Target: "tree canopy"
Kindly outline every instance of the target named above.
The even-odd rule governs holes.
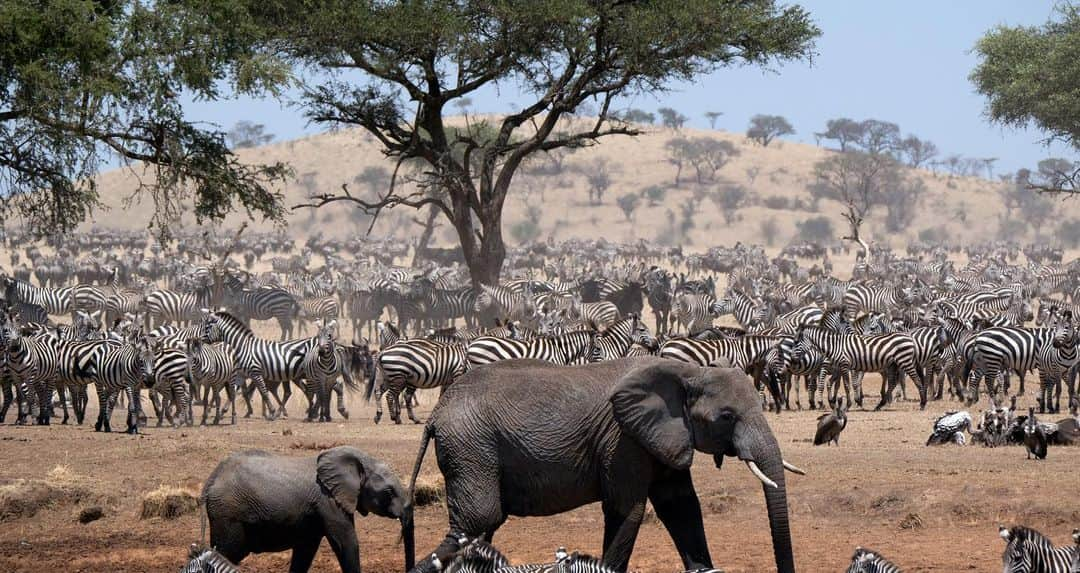
[[[759,114],[752,117],[746,133],[747,138],[766,147],[776,138],[786,135],[794,134],[795,130],[788,120],[782,116],[776,115],[765,115]]]
[[[0,0],[0,194],[3,219],[22,219],[31,231],[42,234],[68,231],[101,206],[94,177],[100,167],[118,156],[123,162],[141,162],[151,169],[151,175],[140,172],[139,191],[149,193],[157,209],[151,225],[164,235],[190,200],[198,220],[219,219],[238,208],[277,220],[284,215],[280,197],[271,186],[288,175],[285,165],[242,165],[229,150],[223,133],[185,121],[180,100],[182,92],[205,98],[217,97],[218,81],[231,71],[236,79],[233,86],[239,92],[253,87],[252,75],[279,80],[284,77],[251,64],[242,69],[224,65],[212,45],[205,45],[182,22],[163,16],[155,2],[74,0]]]
[[[970,77],[978,92],[987,98],[987,115],[994,122],[1013,127],[1035,126],[1047,134],[1049,139],[1065,142],[1075,150],[1080,150],[1080,69],[1080,7],[1070,3],[1062,3],[1056,8],[1055,17],[1042,26],[998,27],[988,32],[974,47],[980,60]],[[1052,192],[1080,193],[1080,162],[1074,162],[1070,170],[1053,179],[1032,182],[1032,188]]]
[[[597,2],[592,0],[404,1],[360,1],[330,0],[313,5],[299,0],[181,0],[171,5],[191,27],[206,31],[241,70],[251,61],[263,68],[268,61],[282,63],[307,82],[300,106],[311,121],[331,126],[359,126],[379,140],[387,156],[396,161],[420,160],[445,192],[436,195],[406,191],[394,184],[378,200],[367,201],[351,194],[346,186],[339,194],[318,194],[307,207],[346,201],[375,214],[386,208],[432,206],[453,223],[474,282],[494,283],[506,254],[502,234],[502,210],[515,173],[529,155],[561,148],[586,146],[609,135],[635,135],[639,130],[622,119],[617,107],[637,93],[662,91],[670,82],[686,81],[719,68],[740,63],[758,64],[809,57],[819,32],[801,6],[780,6],[775,1],[667,0],[652,2]],[[493,122],[495,137],[482,141],[449,130],[443,114],[446,106],[481,89],[514,83],[531,99]],[[583,105],[595,106],[595,117],[574,119],[572,114]],[[464,147],[464,158],[455,157],[454,146]]]

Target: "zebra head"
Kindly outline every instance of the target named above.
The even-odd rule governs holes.
[[[658,346],[658,341],[637,314],[630,314],[632,320],[630,334],[630,339],[633,344],[637,344],[648,349],[654,349]]]
[[[999,524],[999,536],[1007,543],[1002,557],[1004,573],[1033,573],[1037,571],[1052,570],[1041,566],[1051,564],[1050,558],[1056,552],[1050,540],[1037,531],[1023,526],[1016,526],[1009,528]]]
[[[135,330],[126,343],[134,349],[134,358],[133,362],[134,370],[137,374],[141,375],[143,382],[147,387],[152,387],[154,383],[153,370],[155,357],[153,348],[148,337],[144,334],[140,328]]]
[[[206,313],[203,317],[200,330],[200,336],[203,342],[212,343],[224,341],[223,323],[222,319],[215,313]]]
[[[318,326],[318,333],[316,337],[316,342],[320,356],[327,356],[335,352],[335,345],[337,320],[331,320],[324,324],[320,322]]]
[[[884,558],[877,552],[867,548],[857,547],[853,556],[851,564],[845,573],[890,573],[899,572],[899,568]]]

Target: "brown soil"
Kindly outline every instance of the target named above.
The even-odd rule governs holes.
[[[1063,544],[1080,521],[1080,504],[1076,492],[1080,448],[1054,448],[1046,461],[1027,461],[1022,447],[923,447],[933,418],[956,403],[932,403],[925,413],[908,401],[883,412],[853,411],[839,448],[811,446],[817,412],[804,411],[769,417],[788,459],[809,473],[788,478],[796,561],[801,571],[843,571],[856,544],[875,548],[909,571],[998,570],[1003,545],[996,532],[997,524],[1029,524]],[[420,425],[372,425],[373,408],[353,399],[351,421],[309,425],[294,419],[274,421],[243,420],[236,426],[146,430],[139,436],[94,433],[90,426],[0,427],[0,484],[24,484],[35,504],[33,513],[8,512],[0,521],[0,572],[90,571],[175,572],[183,563],[188,545],[201,536],[198,512],[167,520],[157,517],[140,519],[143,496],[163,486],[197,491],[216,463],[231,451],[259,448],[290,455],[311,455],[315,449],[348,442],[386,460],[403,476],[411,470],[420,438]],[[766,571],[772,567],[771,546],[760,484],[736,462],[718,472],[703,455],[693,469],[715,564],[729,571]],[[498,532],[495,542],[515,563],[548,560],[557,546],[598,553],[602,536],[601,511],[595,504],[556,517],[512,519]],[[375,517],[357,518],[364,570],[377,573],[402,570],[396,523]],[[669,572],[681,569],[672,542],[655,518],[643,525],[631,564],[632,570]],[[446,531],[446,511],[437,499],[417,512],[417,554],[422,556],[435,547]],[[288,554],[254,555],[243,562],[244,571],[277,571],[287,569]],[[93,505],[105,505],[104,518],[82,526],[78,521],[79,511]],[[336,561],[324,543],[313,571],[337,571]],[[438,484],[438,471],[430,452],[421,474],[426,484]],[[434,403],[435,393],[424,396],[421,415]],[[294,398],[290,406],[294,418],[300,415],[301,403]]]

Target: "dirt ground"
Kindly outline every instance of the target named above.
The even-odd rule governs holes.
[[[811,446],[817,413],[806,410],[769,416],[787,459],[809,471],[806,477],[791,476],[788,482],[796,560],[801,571],[843,571],[856,544],[875,548],[909,571],[998,570],[1003,543],[996,535],[997,524],[1029,524],[1065,544],[1073,527],[1080,526],[1080,501],[1077,496],[1079,448],[1053,448],[1047,461],[1027,461],[1022,447],[924,447],[933,417],[956,404],[936,401],[921,413],[914,402],[903,402],[883,412],[853,411],[839,448]],[[200,538],[197,513],[174,519],[140,518],[142,496],[164,484],[197,490],[218,461],[231,452],[253,447],[300,457],[337,444],[355,445],[388,461],[404,477],[411,469],[420,437],[420,425],[372,424],[373,407],[351,398],[351,420],[309,425],[296,419],[303,406],[294,394],[288,421],[241,420],[236,426],[148,429],[138,436],[94,433],[92,426],[0,427],[0,485],[21,478],[67,483],[35,514],[27,517],[25,508],[0,512],[0,572],[88,571],[176,572],[183,563],[187,545]],[[766,513],[759,483],[736,462],[716,471],[708,456],[700,456],[693,469],[715,564],[731,572],[770,570],[773,566]],[[509,519],[494,541],[516,563],[549,560],[556,547],[599,553],[603,522],[598,504],[554,517]],[[401,571],[403,561],[395,522],[371,516],[357,519],[364,568],[371,573]],[[655,520],[643,525],[631,563],[632,571],[678,572],[681,564],[665,529]],[[422,556],[435,547],[447,528],[445,509],[436,505],[417,510],[417,555]],[[251,556],[242,563],[245,571],[278,571],[287,569],[288,553]],[[324,542],[313,571],[337,571],[336,561]],[[83,526],[76,519],[81,509],[101,504],[106,516]],[[431,452],[420,475],[432,478],[439,474]],[[423,395],[422,414],[434,404],[435,394]]]

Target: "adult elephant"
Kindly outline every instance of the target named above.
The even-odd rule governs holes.
[[[635,358],[574,367],[556,367],[534,360],[504,361],[473,370],[448,387],[431,414],[411,478],[415,482],[430,439],[434,439],[438,464],[445,480],[450,532],[435,553],[442,562],[457,549],[458,535],[491,537],[509,516],[548,516],[600,500],[604,516],[603,560],[606,565],[625,572],[648,499],[673,540],[687,570],[712,566],[699,503],[689,471],[695,450],[712,455],[718,468],[725,455],[740,458],[763,483],[777,567],[782,573],[795,571],[789,530],[784,469],[802,472],[784,462],[778,445],[764,417],[756,391],[747,376],[737,369],[706,368],[658,358]]]
[[[317,457],[285,457],[258,450],[244,451],[231,455],[220,463],[207,480],[201,495],[210,525],[211,545],[235,564],[251,553],[274,552],[292,549],[290,573],[307,572],[322,540],[326,537],[344,573],[360,573],[359,546],[354,525],[354,512],[400,519],[407,569],[414,566],[413,509],[402,484],[388,466],[353,447],[341,446],[321,452]]]

